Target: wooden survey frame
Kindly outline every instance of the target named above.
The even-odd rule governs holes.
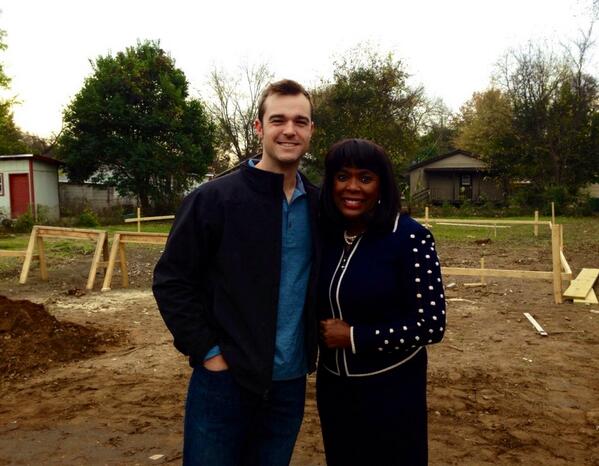
[[[125,223],[137,223],[137,233],[141,232],[141,222],[148,221],[172,220],[175,218],[175,215],[156,216],[148,217],[141,217],[141,210],[138,206],[137,211],[137,216],[134,218],[124,219]]]
[[[449,224],[455,226],[464,226],[497,228],[501,225],[533,225],[533,234],[538,237],[538,226],[548,226],[551,230],[552,222],[547,220],[543,221],[538,221],[538,211],[535,211],[534,220],[524,220],[488,219],[470,219],[448,218],[431,218],[429,214],[429,207],[425,207],[425,218],[416,218],[414,219],[424,224],[428,228],[432,224],[436,223],[443,224]]]
[[[26,283],[31,266],[32,259],[36,256],[39,262],[41,277],[43,281],[48,281],[48,275],[44,243],[44,238],[55,238],[96,241],[96,245],[86,285],[86,290],[92,290],[97,272],[99,267],[106,267],[106,259],[108,259],[108,251],[107,232],[104,230],[82,229],[36,225],[32,229],[20,277],[19,284],[25,284]],[[34,251],[37,245],[38,254],[34,256]],[[103,255],[104,261],[100,260]]]
[[[490,269],[484,268],[484,262],[481,262],[481,268],[442,267],[442,273],[446,275],[476,276],[481,277],[481,282],[483,277],[487,277],[552,280],[553,284],[553,288],[554,300],[557,305],[563,303],[563,282],[569,283],[572,279],[572,273],[563,253],[563,226],[559,224],[554,224],[551,230],[552,236],[552,271],[534,271],[520,270]]]
[[[110,291],[112,279],[116,262],[117,254],[119,257],[119,262],[121,273],[122,286],[126,289],[129,285],[128,271],[125,246],[128,243],[165,245],[168,237],[168,233],[145,233],[137,232],[119,231],[114,234],[113,240],[102,288],[102,291]]]

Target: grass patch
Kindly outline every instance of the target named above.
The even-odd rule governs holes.
[[[141,222],[141,233],[169,233],[172,226],[172,222]],[[111,233],[118,231],[126,231],[137,232],[137,223],[126,223],[124,224],[112,225],[101,227]]]

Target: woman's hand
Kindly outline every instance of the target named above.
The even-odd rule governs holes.
[[[330,348],[343,348],[351,346],[350,327],[351,326],[344,321],[339,319],[327,319],[320,322],[320,331],[321,337],[326,346]]]

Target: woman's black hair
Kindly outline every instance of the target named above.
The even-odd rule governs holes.
[[[388,156],[382,147],[370,141],[363,139],[344,139],[334,144],[330,149],[325,158],[325,172],[321,195],[321,220],[325,233],[334,234],[345,229],[346,225],[344,218],[336,206],[333,199],[333,186],[336,173],[345,167],[357,168],[370,170],[378,175],[380,183],[380,202],[376,204],[368,224],[368,230],[382,233],[391,231],[400,209],[400,200],[399,193],[394,177],[392,165]]]

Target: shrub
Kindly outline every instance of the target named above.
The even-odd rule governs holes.
[[[19,216],[15,221],[13,225],[14,231],[18,233],[27,233],[31,231],[35,223],[31,210],[27,210],[27,211]]]
[[[98,227],[100,224],[96,213],[92,210],[86,207],[79,215],[76,220],[75,225],[79,227]]]

